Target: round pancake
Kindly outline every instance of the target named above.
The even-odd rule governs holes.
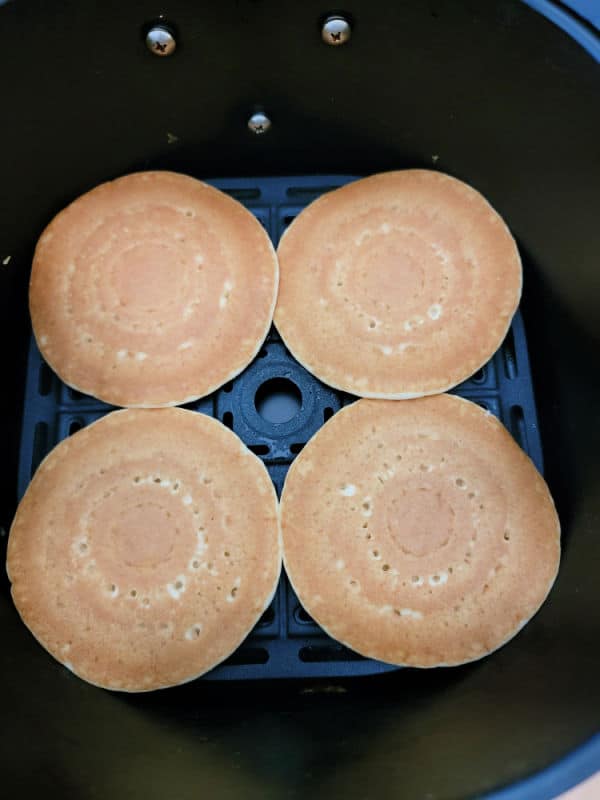
[[[291,352],[310,371],[329,385],[365,397],[404,399],[445,392],[478,370],[495,353],[505,336],[520,299],[522,279],[521,263],[516,244],[503,220],[477,191],[455,179],[432,170],[406,170],[379,174],[354,182],[323,196],[304,209],[287,230],[279,245],[280,285],[274,320],[277,328]]]
[[[115,405],[147,407],[178,405],[206,395],[237,375],[256,355],[271,325],[278,284],[277,259],[267,233],[251,213],[231,197],[191,177],[169,172],[141,172],[103,184],[77,199],[53,219],[39,239],[34,256],[29,297],[34,333],[42,355],[67,385]]]
[[[447,395],[404,402],[361,400],[339,412],[316,434],[293,463],[286,480],[280,506],[286,572],[304,608],[332,636],[363,655],[394,664],[427,667],[458,664],[481,658],[511,639],[538,609],[555,581],[560,555],[559,522],[546,484],[529,459],[494,416],[469,401]]]
[[[16,608],[35,638],[58,660],[86,681],[111,690],[143,691],[176,685],[202,675],[231,654],[249,633],[273,598],[282,565],[277,502],[273,485],[262,462],[228,429],[208,416],[181,409],[116,411],[60,443],[41,464],[20,504],[9,537],[7,566]]]

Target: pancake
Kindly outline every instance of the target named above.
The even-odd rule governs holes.
[[[289,470],[280,504],[285,570],[304,608],[333,637],[362,655],[393,664],[423,667],[461,664],[483,657],[511,639],[539,609],[556,577],[560,554],[559,522],[546,482],[496,418],[473,403],[454,396],[442,395],[404,402],[361,400],[341,410],[309,441]]]
[[[78,198],[51,221],[36,246],[30,284],[30,309],[35,337],[43,357],[67,385],[118,406],[158,407],[186,403],[210,393],[239,373],[255,357],[270,327],[277,292],[278,270],[276,255],[266,232],[250,212],[229,196],[193,178],[169,172],[139,172],[105,183]]]
[[[144,691],[180,684],[202,675],[231,654],[249,633],[272,600],[282,566],[276,493],[264,465],[233,433],[211,417],[181,409],[116,411],[60,443],[42,462],[20,504],[9,536],[7,566],[17,612],[38,641],[58,660],[86,681],[111,690]]]
[[[322,196],[304,209],[287,230],[279,245],[280,285],[274,321],[289,350],[312,373],[331,386],[364,397],[404,399],[443,392],[464,380],[485,364],[502,343],[520,299],[522,278],[521,262],[515,242],[503,220],[477,191],[455,179],[432,170],[406,170],[379,174],[355,182]]]

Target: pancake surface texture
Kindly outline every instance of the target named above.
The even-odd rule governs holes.
[[[181,409],[116,411],[60,443],[41,464],[21,502],[10,533],[7,564],[15,605],[32,634],[55,658],[88,682],[110,689],[144,691],[179,684],[203,674],[231,654],[251,630],[273,598],[281,568],[281,550],[276,493],[264,465],[222,424],[204,415]]]
[[[270,327],[277,292],[278,270],[276,255],[266,232],[250,212],[229,196],[191,177],[169,172],[139,172],[105,183],[78,198],[51,221],[37,244],[33,262],[29,300],[34,333],[42,355],[67,385],[115,405],[151,407],[181,404],[206,395],[237,375],[256,355]]]
[[[330,192],[306,207],[288,228],[279,245],[280,285],[274,324],[292,353],[307,369],[329,385],[365,397],[400,399],[440,393],[460,383],[486,363],[503,341],[521,296],[522,267],[516,244],[503,220],[480,194],[467,185],[444,174],[425,170],[405,170],[374,175]]]
[[[458,664],[478,659],[506,643],[537,612],[556,578],[560,554],[559,523],[550,493],[542,477],[497,419],[469,401],[447,395],[404,402],[361,400],[337,413],[306,445],[288,472],[280,505],[285,569],[304,608],[333,637],[365,656],[394,664],[427,667]]]

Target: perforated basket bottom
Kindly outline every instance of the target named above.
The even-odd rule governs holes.
[[[280,495],[287,470],[297,453],[329,417],[356,398],[326,387],[292,358],[273,329],[256,359],[239,377],[208,397],[186,406],[219,419],[236,433],[264,462]],[[202,678],[208,680],[308,677],[334,677],[375,674],[397,668],[358,655],[329,638],[305,612],[283,574],[273,602],[242,646],[226,661]],[[45,364],[32,337],[29,355],[19,467],[19,497],[23,496],[31,477],[43,457],[61,440],[110,411],[112,407],[66,387]],[[524,329],[519,312],[501,348],[487,365],[453,392],[470,399],[498,416],[542,472],[542,455]],[[264,226],[274,243],[303,207],[324,192],[356,179],[350,176],[315,176],[213,180],[209,182],[242,202]]]

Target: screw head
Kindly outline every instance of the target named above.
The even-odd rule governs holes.
[[[176,50],[176,42],[174,36],[168,28],[158,25],[154,25],[148,32],[146,36],[146,44],[148,48],[154,55],[162,57],[169,56]]]
[[[265,134],[271,127],[271,121],[264,112],[259,111],[253,114],[248,121],[248,127],[251,132],[257,135]]]
[[[345,44],[349,41],[352,32],[350,24],[346,18],[338,15],[333,15],[328,17],[323,24],[321,33],[323,42],[331,46],[337,46]]]

